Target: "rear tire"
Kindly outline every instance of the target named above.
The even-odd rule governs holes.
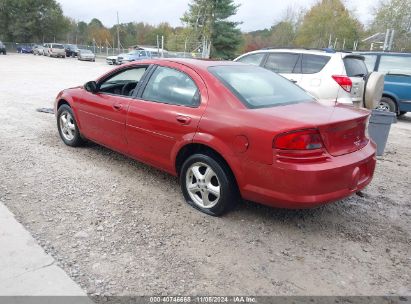
[[[398,114],[397,106],[394,100],[388,97],[383,96],[379,104],[376,108],[378,110],[392,112]]]
[[[209,215],[218,216],[230,210],[237,202],[239,197],[236,183],[231,171],[225,163],[210,153],[208,154],[195,154],[189,157],[184,163],[180,172],[180,184],[186,202],[193,207]]]
[[[84,142],[83,138],[81,137],[75,117],[70,106],[64,104],[59,107],[57,114],[57,125],[60,136],[64,143],[69,146],[74,147],[81,146]]]

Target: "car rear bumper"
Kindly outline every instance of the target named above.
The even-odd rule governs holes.
[[[241,187],[241,193],[244,199],[257,202],[274,207],[296,209],[313,207],[331,202],[350,196],[350,195],[363,189],[371,182],[376,164],[375,151],[375,144],[370,141],[368,145],[358,151],[337,157],[332,157],[326,162],[314,164],[301,164],[281,163],[277,162],[272,165],[264,165],[248,164],[246,181],[253,181]]]

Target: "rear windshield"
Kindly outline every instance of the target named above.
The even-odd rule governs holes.
[[[61,44],[52,44],[52,48],[60,49],[64,49],[64,46]]]
[[[348,77],[363,77],[367,75],[368,73],[367,67],[365,63],[361,58],[353,57],[346,57],[343,59],[346,71]]]
[[[271,71],[255,66],[240,66],[218,66],[210,67],[209,71],[215,76],[230,90],[238,97],[243,104],[249,108],[262,108],[297,103],[313,100],[305,91],[288,80]]]

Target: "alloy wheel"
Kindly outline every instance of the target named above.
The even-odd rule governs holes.
[[[189,195],[193,202],[199,206],[199,207],[209,209],[213,207],[218,204],[221,194],[221,187],[220,182],[216,174],[212,168],[205,163],[201,162],[196,162],[191,165],[187,171],[186,176],[186,188]]]

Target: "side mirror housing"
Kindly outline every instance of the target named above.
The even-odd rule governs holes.
[[[89,92],[92,93],[96,93],[98,90],[97,83],[94,81],[90,81],[88,82],[84,85],[84,89]]]

